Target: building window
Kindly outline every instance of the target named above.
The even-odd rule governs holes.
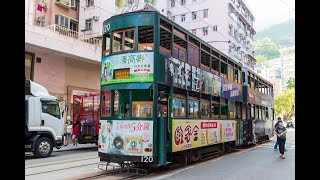
[[[175,7],[175,0],[171,0],[171,7]]]
[[[91,19],[86,19],[85,22],[85,28],[89,30],[93,29],[92,28],[92,19],[90,18]]]
[[[232,29],[232,25],[230,24],[229,24],[229,32],[228,30],[229,35],[233,36],[232,35],[233,33]]]
[[[204,9],[206,10],[203,10],[203,18],[207,18],[208,16],[208,9]]]
[[[213,27],[213,31],[217,31],[217,25],[214,25]]]
[[[192,12],[192,20],[196,20],[197,16],[197,14],[196,16],[197,12]]]
[[[44,27],[45,23],[45,16],[40,17],[36,18],[36,26],[39,26]]]
[[[70,30],[77,32],[78,30],[78,22],[74,21],[75,20],[70,20]]]
[[[181,5],[185,5],[186,1],[187,0],[181,0]]]
[[[25,53],[25,80],[33,80],[33,66],[34,58],[34,54],[26,52]]]
[[[192,0],[192,2],[196,2],[196,0]]]
[[[203,27],[202,30],[203,30],[203,34],[204,36],[208,35],[208,27]]]
[[[68,28],[69,22],[69,18],[58,14],[55,14],[55,24],[63,27]]]
[[[94,0],[86,0],[86,3],[87,7],[95,5],[94,4]]]
[[[185,14],[181,15],[181,22],[184,22],[185,20]]]
[[[175,16],[172,16],[171,20],[172,18],[172,21],[175,21]]]
[[[196,29],[193,29],[191,30],[192,34],[196,35]]]

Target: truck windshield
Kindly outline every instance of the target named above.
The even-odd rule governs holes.
[[[56,101],[45,100],[41,100],[42,108],[42,112],[45,113],[49,114],[59,119],[60,119],[60,112],[59,103]]]

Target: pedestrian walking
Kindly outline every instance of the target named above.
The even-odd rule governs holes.
[[[285,148],[286,135],[287,131],[285,127],[284,126],[282,121],[278,121],[278,126],[279,127],[275,128],[274,132],[277,136],[277,141],[279,145],[280,157],[283,159],[285,159],[284,153],[285,151],[284,146]]]
[[[71,141],[72,143],[72,127],[73,127],[70,121],[69,121],[67,126],[66,129],[66,134],[67,132],[66,139],[66,146],[70,144]]]
[[[276,124],[275,123],[274,131],[278,126],[280,125],[278,125],[281,120],[282,122],[281,117],[278,117],[277,120],[278,120]],[[276,142],[274,146],[274,151],[277,151],[278,149],[278,142],[276,139]],[[286,152],[287,151],[284,146],[284,151]]]
[[[73,146],[77,146],[78,145],[78,141],[79,127],[79,123],[80,122],[76,121],[73,126],[72,133],[73,135],[72,136]]]

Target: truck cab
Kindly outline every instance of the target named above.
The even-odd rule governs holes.
[[[25,152],[33,152],[35,157],[46,157],[50,156],[53,150],[53,147],[59,149],[63,143],[63,134],[64,128],[63,111],[60,106],[59,100],[56,97],[49,95],[47,89],[40,85],[29,80],[26,81],[25,98]]]

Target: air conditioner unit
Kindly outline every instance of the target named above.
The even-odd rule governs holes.
[[[93,16],[93,20],[96,21],[100,20],[99,19],[99,16]]]

